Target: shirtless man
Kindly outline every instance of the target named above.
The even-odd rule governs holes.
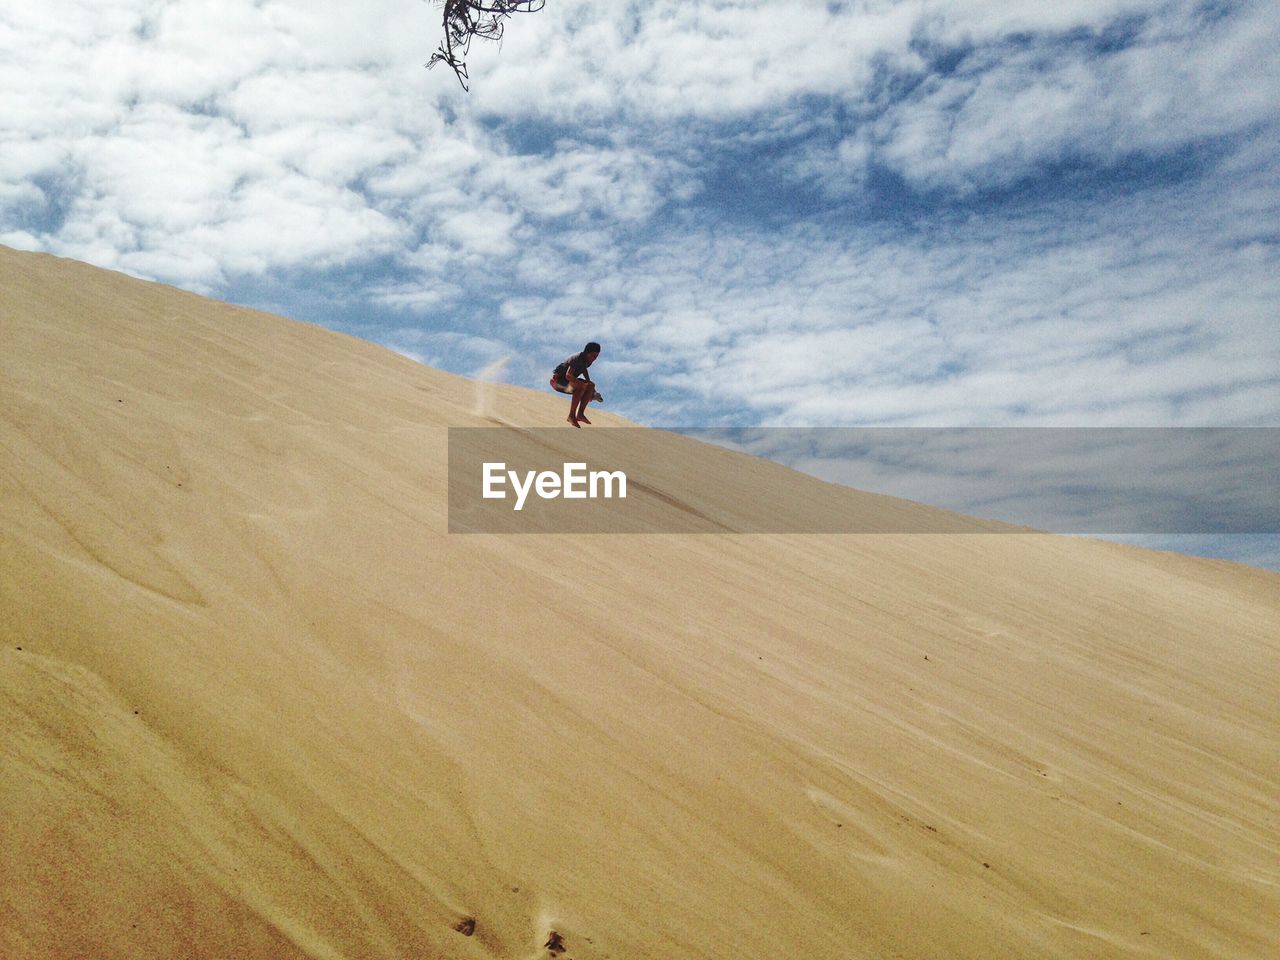
[[[550,383],[551,387],[558,392],[571,395],[570,411],[566,421],[577,427],[584,423],[589,425],[591,421],[584,415],[587,404],[597,397],[595,385],[589,378],[587,370],[600,353],[600,344],[590,341],[581,352],[572,355],[558,365],[551,376]]]

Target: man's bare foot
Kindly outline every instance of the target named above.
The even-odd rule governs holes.
[[[590,425],[591,421],[581,414],[579,414],[577,418],[579,425],[584,423]]]
[[[570,414],[566,419],[571,424],[576,427],[579,427],[578,419],[574,415]]]

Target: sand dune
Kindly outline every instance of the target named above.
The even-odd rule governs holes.
[[[485,388],[345,336],[62,260],[0,249],[0,625],[0,956],[7,958],[727,958],[1273,957],[1280,934],[1280,576],[1250,568],[1050,535],[451,535],[447,532],[446,427],[561,424],[562,399],[502,385]],[[912,510],[740,457],[740,482],[813,509]],[[660,459],[671,437],[654,431],[644,455]],[[626,422],[601,411],[594,430]]]

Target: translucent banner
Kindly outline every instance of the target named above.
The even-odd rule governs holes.
[[[1280,532],[1280,428],[778,428],[590,429],[492,427],[449,430],[449,520],[451,532],[1000,533],[1034,530],[1090,534],[1255,534]]]

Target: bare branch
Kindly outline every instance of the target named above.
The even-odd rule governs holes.
[[[538,12],[545,4],[545,0],[435,0],[443,5],[444,40],[425,66],[430,68],[441,62],[446,63],[455,73],[464,89],[469,90],[465,60],[472,39],[478,37],[488,40],[500,40],[503,34],[505,20],[515,13]]]

